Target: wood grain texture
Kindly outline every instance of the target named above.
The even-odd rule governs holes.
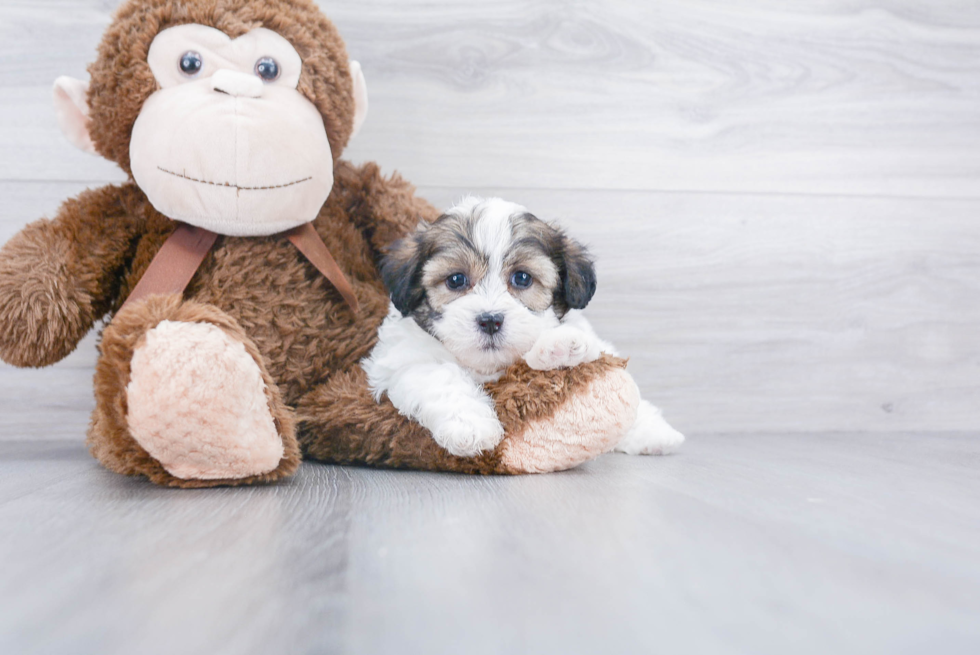
[[[0,574],[0,651],[7,653],[432,653],[861,653],[975,653],[980,647],[980,554],[975,546],[980,535],[979,435],[894,434],[884,437],[857,435],[708,436],[689,441],[681,455],[661,459],[608,455],[569,473],[519,478],[481,478],[304,465],[294,481],[275,487],[189,491],[160,489],[100,470],[77,443],[0,443]]]
[[[351,56],[362,61],[371,94],[371,115],[349,154],[355,160],[378,160],[424,185],[660,190],[691,190],[978,197],[980,172],[980,4],[964,1],[836,0],[799,6],[762,0],[733,4],[718,0],[542,2],[441,0],[325,3],[347,40]],[[56,132],[49,85],[60,73],[82,76],[115,3],[107,0],[7,0],[0,9],[0,56],[6,64],[0,72],[0,179],[115,180],[120,174],[106,163],[75,153]]]
[[[384,151],[388,161],[424,185],[733,191],[950,196],[978,196],[980,164],[980,5],[967,3],[841,2],[811,3],[809,9],[793,9],[781,2],[628,2],[456,3],[441,16],[427,3],[404,3],[381,24],[351,25],[352,51],[364,60],[368,79],[377,78],[373,116],[353,151],[370,159]]]

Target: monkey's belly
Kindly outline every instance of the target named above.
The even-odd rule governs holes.
[[[380,280],[351,280],[361,304],[360,312],[356,318],[336,289],[284,238],[227,239],[219,243],[188,288],[187,297],[214,305],[237,320],[261,352],[270,373],[279,385],[287,404],[294,405],[302,395],[337,371],[352,367],[368,354],[375,343],[377,330],[386,313],[388,300]],[[334,252],[341,269],[350,270],[342,252]]]

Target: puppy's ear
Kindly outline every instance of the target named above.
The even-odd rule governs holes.
[[[565,304],[571,309],[584,309],[591,300],[596,290],[597,284],[596,275],[592,259],[586,248],[576,241],[562,234],[562,264],[560,268],[560,276],[561,290]]]
[[[387,248],[380,267],[383,281],[394,305],[403,316],[408,315],[420,305],[426,295],[421,283],[423,237],[428,225],[422,220],[415,232],[394,243]]]

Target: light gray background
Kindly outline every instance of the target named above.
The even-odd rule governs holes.
[[[492,2],[377,0],[321,3],[364,68],[371,98],[368,122],[345,156],[400,172],[440,207],[469,192],[502,195],[566,226],[598,256],[600,287],[589,314],[601,333],[626,352],[643,391],[690,440],[681,455],[664,459],[606,457],[567,474],[521,479],[476,479],[305,465],[296,481],[270,489],[171,492],[108,474],[87,458],[81,445],[92,401],[93,336],[62,364],[34,372],[0,366],[0,645],[5,652],[144,652],[176,646],[201,652],[259,650],[379,652],[585,652],[976,652],[980,647],[980,529],[980,4],[972,1],[671,1]],[[0,241],[86,187],[123,179],[116,167],[72,149],[56,129],[50,84],[61,73],[82,77],[116,1],[0,0]]]

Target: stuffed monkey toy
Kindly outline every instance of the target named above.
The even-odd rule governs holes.
[[[55,217],[30,223],[0,250],[0,358],[18,367],[45,367],[67,356],[97,321],[106,319],[94,381],[96,404],[87,439],[92,454],[110,470],[170,486],[195,487],[271,482],[294,474],[303,456],[325,462],[485,474],[544,472],[571,468],[611,448],[634,419],[639,395],[621,360],[608,357],[573,369],[539,372],[519,363],[489,388],[507,435],[497,448],[472,457],[455,457],[438,446],[427,431],[399,414],[387,401],[374,402],[358,362],[370,352],[390,303],[377,267],[384,248],[438,213],[397,175],[385,179],[373,163],[357,167],[339,158],[367,113],[366,86],[358,64],[350,61],[336,29],[310,0],[128,0],[119,8],[100,45],[88,83],[61,77],[54,86],[59,124],[73,144],[117,163],[130,176],[127,183],[90,190],[64,203]]]

